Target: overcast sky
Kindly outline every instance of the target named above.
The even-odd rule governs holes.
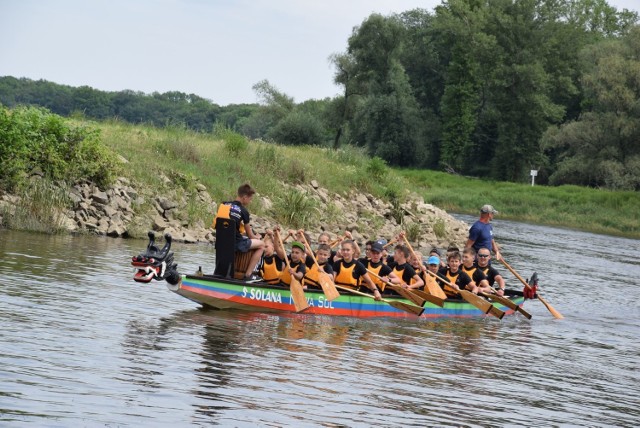
[[[221,105],[258,102],[251,86],[264,78],[299,102],[313,98],[333,97],[340,89],[333,84],[334,69],[327,59],[331,54],[345,51],[351,30],[373,12],[387,14],[418,8],[432,10],[440,1],[434,0],[171,0],[0,0],[0,75],[41,79],[74,86],[87,85],[101,90],[116,91],[127,89],[149,93],[175,90],[199,95]],[[609,4],[619,8],[640,9],[639,0],[610,0]]]

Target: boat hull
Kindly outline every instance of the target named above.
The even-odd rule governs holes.
[[[273,286],[263,283],[248,283],[243,281],[206,276],[197,276],[185,275],[177,285],[169,285],[170,290],[188,299],[203,305],[219,309],[234,309],[263,312],[296,312],[289,289],[279,286]],[[382,317],[405,318],[416,318],[416,315],[394,307],[385,302],[377,301],[367,297],[342,292],[340,297],[332,301],[328,301],[320,289],[310,289],[305,291],[309,306],[303,313],[331,316],[344,316],[360,318]],[[487,316],[474,306],[463,300],[446,299],[444,307],[439,307],[428,302],[424,306],[424,311],[421,317],[428,318],[437,318],[448,317],[459,318]],[[508,297],[516,304],[523,305],[524,297],[517,294]],[[507,314],[513,314],[513,310],[494,302],[493,304]],[[413,303],[400,297],[385,297],[385,299],[398,301],[408,304]]]

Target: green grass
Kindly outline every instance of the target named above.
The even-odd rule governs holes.
[[[485,204],[491,204],[500,211],[499,218],[542,224],[561,226],[598,233],[636,238],[640,238],[640,193],[631,191],[613,191],[573,186],[562,186],[556,187],[480,180],[427,170],[399,170],[400,175],[408,180],[412,189],[423,196],[426,201],[448,211],[470,214],[477,214],[480,207]]]
[[[126,176],[161,190],[166,186],[161,177],[164,175],[188,190],[200,182],[205,185],[215,201],[233,199],[238,185],[248,182],[257,189],[259,195],[269,197],[282,218],[282,206],[295,195],[288,194],[282,183],[308,183],[315,180],[330,192],[345,195],[352,189],[370,193],[387,201],[397,198],[400,202],[405,201],[409,189],[425,197],[425,201],[451,212],[477,214],[480,206],[490,203],[500,211],[499,218],[566,227],[612,235],[640,238],[640,226],[637,214],[640,210],[640,194],[636,192],[611,191],[570,186],[555,187],[487,181],[426,170],[399,170],[386,167],[376,160],[372,161],[361,149],[350,147],[336,151],[328,148],[303,146],[281,146],[259,141],[250,141],[246,145],[234,134],[230,142],[219,139],[226,133],[204,134],[178,128],[162,129],[113,121],[89,124],[101,129],[102,142],[129,161],[124,169]],[[327,223],[340,220],[340,215],[330,203],[320,207],[318,218]],[[265,213],[257,197],[250,210],[257,214],[275,216],[275,212]],[[303,219],[304,223],[313,219]]]

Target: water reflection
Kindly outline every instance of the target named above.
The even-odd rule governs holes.
[[[547,298],[567,319],[557,322],[539,302],[526,303],[534,318],[530,322],[518,315],[498,319],[406,320],[376,320],[198,310],[194,304],[167,291],[162,283],[133,284],[127,262],[145,243],[91,237],[47,236],[0,231],[0,278],[11,279],[0,282],[0,424],[177,426],[186,425],[318,426],[533,425],[633,426],[640,417],[637,362],[640,354],[637,337],[640,332],[639,301],[633,297],[640,273],[637,262],[640,242],[500,221],[497,231],[512,265],[525,276],[537,269]],[[175,258],[185,272],[210,263],[210,246],[180,246]],[[614,248],[617,258],[606,256],[607,248]]]

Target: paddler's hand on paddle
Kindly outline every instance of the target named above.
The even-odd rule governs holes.
[[[373,290],[373,295],[375,300],[378,301],[382,300],[382,297],[380,291],[376,288],[374,292]]]
[[[499,287],[496,291],[495,289],[495,294],[499,296],[504,296],[504,289],[500,288]]]

